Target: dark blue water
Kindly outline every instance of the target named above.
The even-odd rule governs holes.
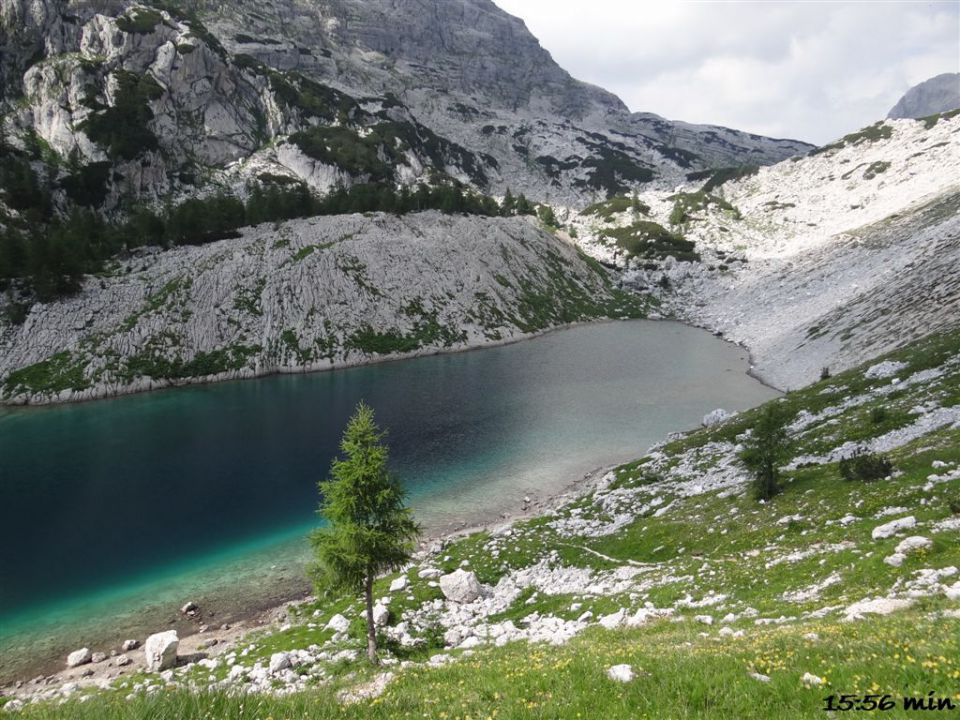
[[[311,375],[286,376],[189,388],[71,406],[7,411],[0,416],[0,648],[15,641],[17,650],[33,649],[34,639],[53,647],[95,618],[127,612],[127,631],[160,618],[137,608],[150,604],[163,614],[199,593],[225,614],[277,591],[265,570],[278,564],[286,582],[302,585],[303,536],[316,521],[317,482],[325,476],[345,423],[359,399],[366,399],[389,434],[393,470],[405,483],[419,518],[434,529],[515,508],[523,494],[553,492],[588,469],[637,456],[670,431],[691,426],[716,406],[740,410],[770,398],[774,393],[746,376],[744,352],[701,331],[675,324],[638,321],[579,327],[510,346]]]

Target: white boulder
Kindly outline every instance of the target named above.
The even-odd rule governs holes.
[[[847,620],[859,619],[865,614],[888,615],[894,612],[911,607],[915,602],[910,599],[884,598],[877,598],[875,599],[865,599],[847,607],[844,612]]]
[[[871,535],[874,540],[889,538],[902,531],[916,526],[916,520],[914,516],[906,516],[908,517],[899,518],[874,528]]]
[[[347,632],[350,626],[350,621],[341,614],[337,614],[332,617],[325,627],[325,629],[332,630],[337,633]]]
[[[802,676],[801,680],[804,685],[808,687],[821,686],[824,682],[823,678],[812,674],[807,672]]]
[[[930,539],[922,536],[911,536],[906,538],[898,544],[895,550],[898,554],[906,555],[912,552],[931,548],[934,545]]]
[[[622,664],[610,667],[607,671],[608,678],[616,682],[627,683],[635,679],[636,675],[631,665],[627,664]]]
[[[386,625],[389,620],[390,612],[386,606],[378,602],[373,609],[373,617],[374,625],[379,627]]]
[[[406,575],[402,575],[392,581],[389,587],[389,592],[397,592],[405,590],[408,586],[408,579]]]
[[[279,652],[271,655],[268,667],[270,675],[275,674],[292,666],[290,655],[285,652]]]
[[[144,646],[146,667],[147,671],[152,672],[162,671],[176,666],[179,639],[176,631],[172,630],[148,636]]]
[[[614,613],[604,616],[599,619],[598,623],[605,628],[610,629],[614,629],[622,625],[626,620],[626,610],[621,608]]]
[[[716,409],[704,416],[702,420],[702,425],[708,428],[722,423],[735,416],[735,413],[731,413],[723,409]]]
[[[471,603],[480,596],[482,588],[474,572],[458,569],[452,573],[442,576],[439,582],[440,588],[446,598],[457,603]]]
[[[92,662],[92,654],[89,648],[82,648],[69,654],[66,661],[67,667],[72,668]]]
[[[873,365],[864,372],[864,377],[868,379],[883,379],[892,377],[902,370],[907,367],[906,363],[893,361],[886,361]]]

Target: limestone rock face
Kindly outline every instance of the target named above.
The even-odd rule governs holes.
[[[146,668],[148,672],[159,672],[176,666],[179,640],[176,630],[172,630],[149,636],[144,645]]]
[[[369,362],[388,355],[418,355],[501,342],[569,321],[570,317],[614,317],[642,315],[645,299],[619,294],[604,269],[586,262],[573,247],[522,219],[447,216],[432,212],[401,217],[348,215],[296,221],[247,229],[241,238],[162,252],[142,253],[112,278],[90,279],[78,296],[34,307],[22,325],[0,325],[0,397],[10,402],[40,402],[101,396],[184,383],[191,373],[210,379],[243,378],[271,373],[329,369]],[[66,351],[88,378],[74,391],[43,395],[3,380],[11,372]],[[550,305],[532,311],[531,291],[550,297]],[[150,357],[146,375],[137,369]]]
[[[47,0],[11,0],[0,5],[0,98],[5,136],[23,150],[35,132],[59,157],[88,168],[102,162],[114,171],[103,173],[103,210],[122,210],[129,199],[156,202],[210,193],[224,187],[243,193],[248,183],[266,175],[301,180],[320,191],[370,180],[372,176],[343,158],[307,157],[293,135],[330,126],[362,143],[374,128],[394,134],[400,142],[382,142],[375,152],[388,159],[388,179],[405,184],[428,181],[436,172],[489,192],[521,191],[534,198],[585,204],[595,197],[654,181],[670,186],[695,169],[777,161],[811,148],[803,142],[765,138],[725,128],[671,122],[650,113],[631,114],[615,95],[571,78],[518,20],[487,0],[333,0],[321,4],[282,0],[268,5],[250,0],[187,2],[189,12],[125,2],[67,4]],[[109,118],[129,124],[130,104],[143,105],[136,115],[143,122],[136,150],[113,148],[108,134],[93,131],[90,120]],[[61,180],[68,174],[59,163],[51,167]],[[58,182],[53,183],[60,201],[67,199]]]
[[[890,111],[887,117],[892,119],[905,118],[919,118],[960,108],[960,73],[945,73],[933,77],[910,88]]]
[[[475,573],[459,569],[440,578],[440,589],[448,600],[459,603],[471,603],[480,596],[482,589]]]

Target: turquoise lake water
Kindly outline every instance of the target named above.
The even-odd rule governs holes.
[[[669,322],[630,321],[576,327],[512,345],[309,375],[282,376],[180,389],[70,406],[0,411],[0,679],[83,645],[110,649],[117,640],[178,626],[178,608],[189,599],[198,602],[216,624],[305,592],[306,533],[316,524],[317,484],[326,474],[347,418],[360,398],[368,401],[389,433],[392,470],[403,480],[418,518],[434,532],[517,510],[525,495],[548,496],[596,467],[637,457],[669,432],[694,427],[705,413],[716,408],[747,409],[777,394],[746,375],[746,352],[697,329]]]

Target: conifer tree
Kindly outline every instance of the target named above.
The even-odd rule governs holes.
[[[409,509],[404,504],[404,492],[398,481],[387,471],[388,447],[383,443],[384,434],[376,424],[373,411],[361,401],[347,426],[340,445],[344,457],[333,461],[329,478],[319,484],[323,497],[319,512],[328,524],[310,535],[316,558],[311,571],[318,593],[339,589],[364,593],[366,609],[367,653],[371,663],[378,664],[376,630],[373,617],[373,582],[379,574],[397,569],[410,559],[420,530]]]
[[[741,456],[744,463],[754,473],[754,491],[758,500],[768,500],[781,492],[780,477],[780,465],[785,461],[788,447],[788,436],[786,428],[788,416],[787,409],[780,403],[772,403],[765,408],[753,428],[752,433]]]

